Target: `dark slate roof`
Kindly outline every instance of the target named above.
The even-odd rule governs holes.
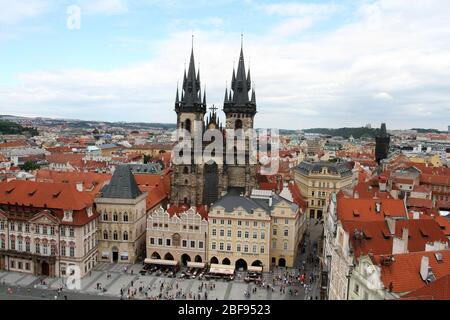
[[[145,173],[150,174],[160,174],[163,168],[162,167],[161,163],[150,163],[146,164],[130,164],[128,165],[131,170],[133,174],[141,174]]]
[[[330,173],[334,174],[338,174],[342,176],[342,177],[352,175],[352,169],[349,162],[341,163],[337,163],[339,164],[323,161],[317,162],[313,162],[303,161],[294,169],[306,175],[322,172],[322,168],[327,168]]]
[[[130,199],[135,199],[143,193],[139,189],[130,167],[126,165],[117,166],[112,178],[109,184],[102,188],[102,197],[105,198]]]
[[[229,192],[213,204],[212,207],[216,207],[219,206],[224,207],[226,212],[232,212],[235,208],[239,207],[243,207],[247,212],[252,213],[256,209],[260,208],[267,212],[268,211],[268,207],[264,205],[259,203],[253,199],[246,197],[242,196],[235,192]]]

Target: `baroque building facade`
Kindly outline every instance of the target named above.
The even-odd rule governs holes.
[[[91,270],[97,262],[97,219],[98,215],[93,204],[93,197],[87,193],[78,191],[75,186],[64,183],[51,183],[27,181],[12,181],[0,185],[0,270],[20,272],[32,274],[37,276],[64,277],[76,272],[75,268],[79,269],[79,275],[82,277]]]
[[[251,86],[250,70],[246,73],[242,46],[237,71],[233,71],[230,91],[226,87],[223,108],[226,118],[225,128],[219,123],[218,116],[216,112],[217,108],[213,106],[206,120],[204,119],[207,112],[206,93],[201,92],[200,72],[195,70],[194,54],[192,50],[188,71],[184,73],[183,83],[180,97],[178,89],[176,94],[175,109],[177,116],[177,129],[186,131],[190,133],[190,141],[183,141],[192,144],[191,158],[188,163],[173,164],[172,183],[170,202],[177,205],[192,205],[205,204],[209,206],[216,201],[231,188],[237,188],[243,193],[249,195],[252,189],[257,186],[256,175],[257,171],[256,162],[251,161],[250,143],[247,139],[243,145],[235,143],[235,139],[231,140],[226,139],[225,129],[244,130],[254,129],[254,117],[256,113],[256,97],[253,89],[249,98]],[[194,160],[202,155],[208,143],[202,143],[198,151],[194,150],[194,136],[203,137],[207,129],[217,129],[216,133],[224,138],[223,150],[213,150],[211,159]],[[178,150],[172,158],[186,155]],[[239,160],[237,155],[241,150],[244,157]],[[234,161],[226,161],[228,157]]]
[[[98,250],[100,257],[99,261],[118,263],[133,263],[140,257],[144,257],[145,247],[145,241],[147,209],[147,192],[142,192],[139,188],[129,166],[123,165],[117,167],[109,184],[104,187],[95,200],[99,217],[99,232]]]

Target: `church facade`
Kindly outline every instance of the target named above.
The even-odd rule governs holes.
[[[191,134],[193,147],[195,134],[203,136],[207,129],[217,129],[224,141],[222,150],[214,150],[214,152],[222,152],[222,161],[211,160],[198,162],[194,160],[196,156],[193,149],[189,163],[173,164],[170,202],[179,205],[183,204],[190,205],[205,204],[209,206],[216,201],[230,189],[238,190],[245,195],[249,195],[252,189],[257,187],[257,166],[256,161],[251,161],[250,141],[246,140],[242,147],[243,161],[238,161],[238,150],[235,139],[227,141],[226,130],[231,129],[242,131],[254,128],[254,118],[256,114],[256,100],[254,91],[251,84],[250,69],[246,73],[242,45],[237,70],[233,69],[230,91],[226,87],[223,106],[226,122],[224,128],[220,123],[216,112],[217,108],[213,106],[207,116],[206,92],[201,93],[200,71],[196,72],[193,49],[191,54],[188,72],[184,72],[181,96],[177,87],[175,106],[175,111],[177,115],[177,129],[182,129],[187,131]],[[209,143],[202,143],[201,149],[203,152]],[[178,153],[172,156],[183,156]],[[230,163],[229,158],[236,160]]]

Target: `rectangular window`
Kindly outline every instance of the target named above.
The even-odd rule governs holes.
[[[75,255],[75,248],[74,247],[70,247],[70,257],[74,257]]]
[[[227,229],[227,237],[231,237],[232,236],[232,232],[230,228],[228,231]]]
[[[212,222],[214,224],[216,224],[216,219],[213,219]]]
[[[232,250],[231,247],[231,243],[227,243],[227,251],[231,251]]]
[[[228,220],[228,225],[231,225],[232,223],[232,221],[230,220]]]
[[[35,252],[36,254],[40,254],[40,245],[41,244],[37,243],[35,245]]]
[[[61,256],[66,256],[66,246],[61,246]]]
[[[249,232],[247,231],[245,231],[244,236],[247,240],[249,237]]]
[[[248,246],[249,245],[244,245],[244,252],[247,253],[248,253],[248,249],[249,251]]]
[[[150,244],[153,245],[155,244],[155,238],[151,237],[150,240]]]
[[[158,238],[158,245],[161,246],[163,245],[163,239],[162,238]]]
[[[288,229],[285,229],[284,232],[284,236],[287,237],[288,235]]]
[[[263,254],[265,253],[265,250],[263,245],[261,245],[260,248],[260,253]]]
[[[60,233],[62,237],[65,237],[66,235],[66,229],[63,225],[60,229]]]
[[[257,221],[254,221],[253,226],[256,227],[257,227],[258,223]]]
[[[212,236],[216,236],[217,234],[217,230],[216,229],[212,229]]]
[[[239,219],[237,223],[239,227],[240,226],[242,225],[242,221],[240,220]]]
[[[253,234],[253,239],[257,239],[257,234],[255,231]]]
[[[222,241],[219,245],[219,250],[223,251],[224,249],[224,244]]]
[[[242,232],[243,231],[239,230],[237,232],[237,237],[240,238],[241,238],[242,234]]]
[[[26,241],[25,244],[25,248],[26,252],[30,252],[31,250],[30,246],[30,242],[28,241]]]
[[[198,244],[199,249],[203,249],[203,241],[199,241]]]
[[[289,224],[289,219],[285,219],[285,223],[286,225]]]
[[[254,250],[252,250],[255,255],[257,252],[257,246],[255,245],[253,245],[252,249]]]
[[[237,252],[241,252],[241,245],[239,244],[237,244],[236,247]]]
[[[166,239],[166,246],[171,246],[171,239]]]
[[[264,240],[265,238],[265,233],[263,230],[260,235],[261,239]]]
[[[74,228],[72,227],[70,227],[69,231],[69,235],[70,237],[74,237]]]
[[[187,247],[187,240],[182,240],[182,247]]]
[[[223,237],[224,235],[224,231],[222,228],[220,231],[220,236]]]

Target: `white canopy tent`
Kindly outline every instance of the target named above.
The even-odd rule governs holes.
[[[187,263],[187,267],[198,268],[203,268],[205,267],[205,263],[201,262],[194,262],[188,261]]]
[[[235,267],[230,265],[216,264],[211,264],[210,267],[209,273],[221,274],[228,275],[233,275],[235,270]]]
[[[178,265],[178,261],[172,260],[154,259],[153,259],[148,258],[144,260],[144,263],[149,264],[165,265],[168,266],[174,266]]]

